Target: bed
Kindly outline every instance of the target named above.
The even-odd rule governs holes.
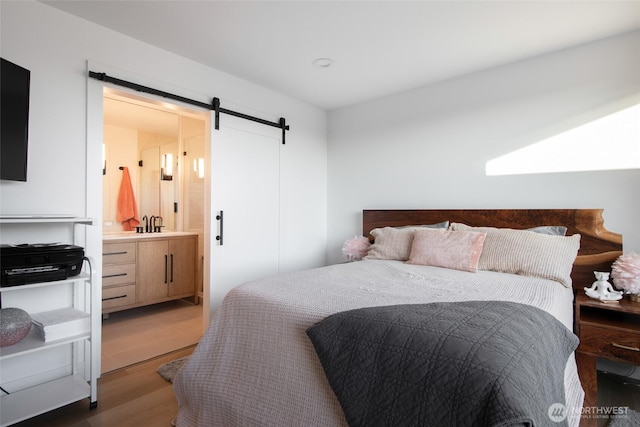
[[[414,311],[426,309],[449,315],[458,306],[466,317],[455,320],[473,332],[476,318],[494,322],[521,335],[532,330],[549,336],[557,330],[565,353],[547,350],[548,360],[525,362],[548,365],[549,384],[554,383],[553,399],[539,404],[547,410],[549,401],[563,405],[562,419],[551,420],[551,415],[533,415],[535,425],[578,425],[584,393],[580,383],[573,352],[578,341],[572,333],[574,291],[593,283],[593,270],[606,271],[622,251],[622,236],[605,229],[601,209],[545,209],[541,210],[364,210],[362,233],[373,241],[366,259],[303,271],[288,273],[243,284],[231,290],[212,317],[210,326],[188,362],[175,378],[173,385],[179,404],[176,426],[294,426],[397,425],[406,410],[417,412],[422,421],[401,423],[405,425],[477,425],[472,415],[460,410],[477,395],[469,384],[476,372],[485,371],[481,345],[493,350],[494,342],[479,344],[465,336],[456,342],[469,342],[479,359],[464,362],[467,370],[453,379],[439,375],[446,366],[453,376],[458,357],[465,358],[469,352],[461,355],[439,354],[438,363],[419,367],[422,371],[406,370],[420,364],[409,353],[402,355],[402,369],[394,369],[396,350],[383,358],[392,365],[383,369],[385,377],[377,384],[381,367],[358,346],[372,343],[367,333],[375,330],[369,322],[336,341],[320,342],[320,336],[331,340],[357,319],[396,315],[398,309],[413,310],[407,316],[424,316]],[[457,390],[421,391],[430,394],[411,395],[401,386],[390,398],[384,395],[390,384],[403,383],[415,377],[419,371],[423,382],[443,387],[456,382]],[[406,236],[407,230],[413,230],[410,253],[399,256],[375,252],[387,248],[388,237]],[[456,246],[447,257],[416,249],[418,240],[427,248],[441,248],[453,235]],[[486,424],[527,425],[519,418],[494,420],[486,413],[477,419]],[[542,328],[527,326],[524,313],[543,316],[550,326]],[[488,400],[510,408],[510,398],[521,391],[509,391],[504,401],[491,389]],[[442,338],[440,327],[429,327],[427,332],[441,336],[424,338],[424,342],[443,342],[455,333]],[[434,405],[450,405],[445,412],[450,414],[437,419],[429,412]],[[346,354],[363,359],[343,371]],[[363,410],[362,397],[353,400],[355,387],[369,404]],[[420,226],[444,223],[446,228],[439,230]],[[512,346],[519,356],[537,351],[518,351],[522,344]],[[493,321],[477,313],[499,313]],[[439,403],[423,403],[434,396],[442,398]],[[484,411],[493,413],[502,411],[485,405]],[[408,378],[389,378],[401,371]],[[394,339],[405,332],[395,330],[390,336]],[[506,307],[516,309],[508,314],[499,311]],[[547,379],[532,379],[543,387]],[[525,341],[547,342],[532,336]],[[395,348],[393,343],[384,343],[384,349]],[[523,380],[508,378],[502,384]],[[428,324],[441,325],[440,318]],[[473,403],[482,411],[482,401]],[[499,329],[483,325],[481,330]],[[355,379],[345,385],[344,377]],[[339,327],[329,325],[339,319]],[[567,227],[558,234],[557,226]],[[451,258],[456,258],[453,266],[448,264]],[[525,392],[519,400],[530,398]],[[397,418],[383,418],[392,413]],[[542,226],[546,229],[527,230]]]

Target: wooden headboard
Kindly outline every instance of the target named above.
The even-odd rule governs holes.
[[[561,225],[567,227],[567,235],[581,233],[581,245],[571,275],[574,289],[581,289],[585,286],[589,286],[596,280],[592,271],[611,271],[611,265],[622,252],[622,235],[606,230],[602,213],[604,209],[472,209],[470,210],[363,210],[363,236],[370,236],[370,231],[379,227],[427,224],[432,224],[444,221],[458,222],[473,226],[481,226],[520,229],[524,229],[544,225]]]

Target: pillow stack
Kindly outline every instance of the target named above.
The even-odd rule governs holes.
[[[571,286],[571,271],[580,246],[580,235],[564,236],[567,228],[560,226],[544,226],[526,230],[486,227],[472,227],[464,224],[443,222],[438,224],[395,228],[389,227],[373,229],[370,234],[376,239],[364,259],[383,259],[404,261],[410,264],[434,266],[472,272],[483,270],[501,272],[542,278],[556,281],[567,287]]]

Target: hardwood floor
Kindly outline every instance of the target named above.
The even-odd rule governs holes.
[[[171,384],[160,377],[156,370],[161,364],[191,354],[202,335],[202,307],[181,300],[110,314],[103,322],[102,335],[102,375],[98,382],[98,407],[90,411],[88,398],[17,424],[16,427],[109,427],[113,426],[124,427],[169,427],[177,412],[178,406]]]
[[[603,407],[625,407],[638,412],[640,411],[640,381],[634,379],[628,378],[613,374],[598,371],[598,406]],[[598,420],[598,426],[601,427],[608,425],[609,419],[605,417]]]
[[[99,381],[99,396],[98,407],[92,410],[88,410],[88,400],[84,400],[15,425],[18,427],[109,427],[113,426],[124,427],[169,427],[177,412],[178,405],[170,383],[166,382],[155,371],[161,364],[191,354],[195,346],[191,346],[156,358],[105,374]],[[635,385],[628,385],[626,379],[604,374],[599,376],[601,398],[599,404],[604,406],[613,405],[625,405],[638,410],[637,406],[640,401],[640,389]],[[608,425],[608,420],[600,419],[598,425],[604,426]]]
[[[102,375],[98,383],[98,408],[89,410],[89,400],[86,399],[33,418],[15,425],[17,427],[109,427],[113,426],[124,427],[169,427],[178,410],[178,405],[171,384],[160,377],[156,370],[163,363],[191,354],[194,346]]]
[[[162,379],[155,370],[162,364],[191,354],[202,333],[201,314],[191,304],[183,303],[165,304],[129,313],[122,312],[119,316],[112,314],[103,326],[103,351],[112,361],[103,366],[103,374],[98,383],[98,407],[90,411],[88,398],[15,425],[17,427],[139,427],[169,427],[177,412],[178,406],[171,384]],[[626,406],[640,412],[640,387],[638,383],[615,375],[599,373],[599,406]],[[167,353],[161,355],[155,354],[148,358],[148,350],[140,351],[143,346]],[[192,342],[184,347],[184,334],[191,336]],[[608,420],[600,419],[598,425],[602,427],[608,425]],[[137,361],[131,362],[137,352]]]
[[[202,318],[202,305],[196,305],[186,300],[176,300],[164,303],[118,312],[111,313],[102,323],[102,362],[101,373],[105,373],[192,345],[198,342],[202,336],[203,327]]]

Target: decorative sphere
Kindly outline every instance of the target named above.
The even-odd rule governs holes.
[[[0,347],[10,346],[20,341],[27,336],[31,328],[31,318],[27,312],[21,309],[9,307],[0,309]]]
[[[618,257],[618,258],[612,265],[612,269],[611,276],[616,287],[623,290],[627,293],[633,295],[640,295],[640,254],[634,253],[626,253]]]
[[[346,240],[343,246],[342,250],[343,254],[348,261],[358,261],[368,254],[371,245],[369,239],[363,236],[356,236]]]

